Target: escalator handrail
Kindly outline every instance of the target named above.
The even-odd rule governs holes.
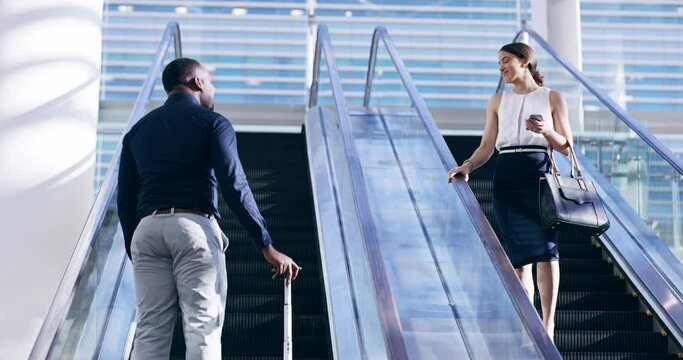
[[[68,313],[69,308],[73,300],[74,291],[78,285],[88,257],[99,233],[117,186],[117,178],[121,146],[120,141],[104,180],[97,194],[68,264],[30,354],[30,359],[44,359],[48,357],[53,345],[54,340]],[[151,98],[155,83],[162,68],[165,57],[172,42],[174,44],[176,58],[182,57],[182,53],[179,26],[177,22],[169,22],[157,49],[152,65],[149,70],[130,116],[126,132],[143,116]],[[118,276],[118,274],[109,274],[113,276]]]
[[[644,127],[639,121],[634,118],[619,105],[601,90],[579,70],[571,64],[563,59],[538,33],[533,30],[528,28],[524,28],[518,32],[514,38],[513,42],[518,42],[521,37],[526,33],[530,36],[577,80],[580,82],[610,110],[615,115],[641,138],[645,142],[675,169],[679,174],[683,175],[683,160],[674,154],[671,150]],[[501,77],[496,93],[502,91],[504,84]]]
[[[453,184],[467,211],[469,216],[490,256],[494,266],[501,277],[504,287],[539,353],[545,359],[561,359],[561,355],[552,342],[539,319],[537,311],[529,301],[526,293],[521,286],[517,277],[500,243],[482,211],[476,198],[467,183],[461,178],[456,178]],[[383,42],[416,110],[426,129],[437,151],[444,166],[444,181],[446,181],[446,171],[458,165],[456,162],[428,109],[413,80],[397,50],[386,28],[381,26],[376,28],[373,37],[365,89],[364,108],[369,106],[379,41]]]
[[[309,92],[309,108],[317,107],[321,59],[322,53],[324,52],[333,98],[335,103],[344,150],[348,163],[354,200],[364,242],[366,254],[371,271],[378,313],[385,337],[385,344],[390,358],[401,360],[408,358],[406,347],[401,330],[397,307],[391,292],[388,278],[381,255],[381,250],[376,228],[371,213],[367,193],[367,186],[365,182],[359,156],[353,138],[349,113],[341,82],[329,33],[326,25],[318,25],[312,80]]]

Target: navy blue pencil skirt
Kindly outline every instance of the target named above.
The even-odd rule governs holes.
[[[533,263],[559,260],[559,254],[557,246],[558,231],[547,229],[542,226],[540,220],[539,189],[539,180],[550,168],[549,154],[542,152],[520,152],[518,153],[506,153],[500,154],[497,160],[493,183],[493,198],[494,214],[499,227],[499,236],[503,246],[512,264],[516,268]]]

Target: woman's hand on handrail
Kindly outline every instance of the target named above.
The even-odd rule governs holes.
[[[467,181],[469,180],[469,173],[471,173],[473,169],[473,165],[472,163],[469,159],[464,161],[461,165],[452,169],[448,172],[448,182],[450,183],[452,182],[454,177],[458,175],[464,176],[464,180]]]

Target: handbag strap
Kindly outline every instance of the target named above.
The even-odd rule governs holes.
[[[583,174],[582,170],[580,166],[572,144],[567,140],[569,150],[570,164],[571,168],[570,173],[571,178],[578,180],[580,185],[582,189],[586,190],[587,188],[583,179]],[[554,149],[550,146],[550,158],[552,165],[551,174],[559,179],[561,175],[555,159],[553,153]],[[559,180],[558,182],[560,185],[561,183]]]

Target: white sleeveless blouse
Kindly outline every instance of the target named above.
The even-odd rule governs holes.
[[[544,87],[539,88],[525,95],[519,95],[510,90],[503,93],[498,112],[498,132],[496,142],[496,147],[499,151],[502,147],[511,146],[538,145],[539,146],[550,147],[550,145],[543,135],[527,130],[525,124],[530,115],[538,114],[542,115],[544,121],[554,128],[550,104],[550,93],[551,89]]]

